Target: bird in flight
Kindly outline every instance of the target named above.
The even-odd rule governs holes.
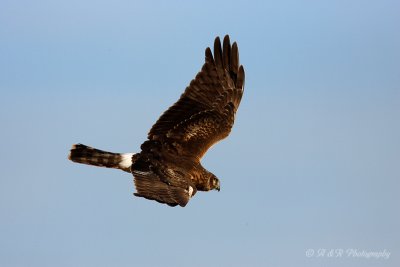
[[[134,182],[136,190],[135,196],[157,201],[172,206],[185,206],[198,191],[220,190],[220,181],[215,175],[207,170],[201,165],[200,160],[211,146],[228,136],[234,123],[235,115],[240,103],[244,89],[245,75],[243,66],[239,62],[239,54],[236,42],[231,45],[229,36],[225,35],[222,46],[218,36],[214,41],[214,54],[209,47],[205,50],[205,62],[201,70],[191,82],[177,102],[165,111],[149,131],[147,140],[141,145],[141,153],[113,153],[97,149],[81,144],[73,144],[68,157],[73,162],[95,166],[119,169],[131,173],[134,177]]]

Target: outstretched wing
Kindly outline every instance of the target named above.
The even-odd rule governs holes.
[[[219,37],[216,38],[214,44],[214,57],[209,47],[205,52],[205,63],[201,70],[191,82],[178,101],[165,112],[161,116],[151,129],[148,135],[149,140],[168,142],[177,148],[178,153],[200,159],[210,146],[229,135],[234,122],[234,117],[240,103],[243,94],[245,77],[243,66],[239,65],[239,54],[236,42],[231,45],[227,34],[223,41],[222,49]]]
[[[137,192],[133,194],[138,197],[143,197],[150,200],[154,200],[160,203],[164,203],[168,205],[173,207],[179,205],[183,207],[187,204],[192,196],[193,192],[193,187],[189,186],[187,189],[177,186],[170,185],[160,180],[160,177],[154,173],[151,172],[147,173],[142,173],[137,171],[133,173],[135,178],[134,181]]]
[[[169,168],[167,165],[161,165],[157,162],[136,155],[132,157],[134,162],[131,169],[134,179],[135,186],[137,191],[134,195],[139,197],[143,197],[147,199],[153,200],[173,206],[179,205],[183,207],[189,202],[190,198],[194,196],[197,191],[195,186],[189,178],[188,180],[186,173]]]

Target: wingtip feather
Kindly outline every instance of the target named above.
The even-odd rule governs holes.
[[[222,55],[221,42],[219,37],[216,37],[214,44],[214,60],[217,66],[222,66]]]
[[[206,62],[211,62],[209,63],[213,62],[213,57],[212,52],[210,48],[211,47],[207,47],[205,51],[205,54]]]
[[[244,89],[245,77],[245,73],[244,69],[242,65],[240,65],[237,78],[237,87],[243,89]]]
[[[239,54],[238,47],[236,42],[235,41],[232,45],[231,54],[231,67],[233,71],[237,73],[238,72],[239,64]]]
[[[229,70],[231,67],[231,63],[230,65],[231,59],[231,47],[229,35],[225,35],[224,39],[223,40],[223,62],[224,68]]]

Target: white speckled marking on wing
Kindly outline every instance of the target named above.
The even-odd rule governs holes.
[[[190,198],[192,197],[193,192],[193,188],[194,187],[190,186],[189,187],[188,193]]]
[[[150,171],[146,172],[142,171],[134,170],[133,173],[134,174],[145,176],[153,174],[154,173]]]

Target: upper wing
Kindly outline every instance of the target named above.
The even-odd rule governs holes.
[[[239,57],[238,48],[236,42],[231,45],[227,34],[223,41],[223,48],[221,48],[221,43],[219,37],[216,38],[214,44],[214,57],[208,47],[205,52],[205,63],[201,70],[191,82],[178,101],[165,112],[161,116],[151,129],[148,135],[149,140],[161,140],[165,142],[169,142],[175,146],[181,154],[185,154],[201,158],[210,146],[228,135],[234,122],[234,115],[240,103],[243,93],[245,76],[243,66],[239,65]]]

